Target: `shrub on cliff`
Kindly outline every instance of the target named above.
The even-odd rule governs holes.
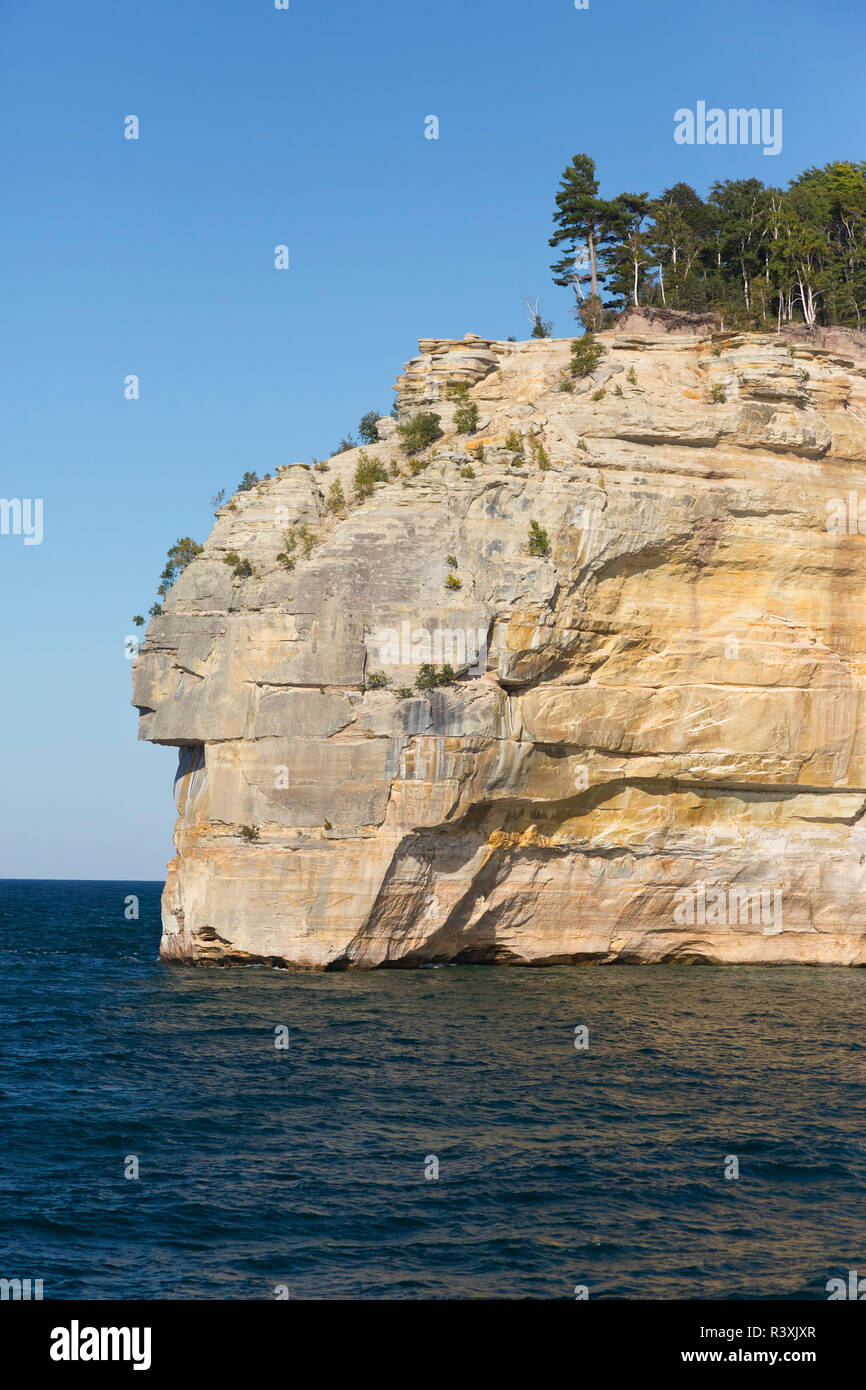
[[[368,455],[364,449],[360,453],[354,477],[354,487],[358,499],[362,500],[372,495],[376,483],[388,481],[388,474],[384,466],[378,458]]]
[[[345,505],[345,498],[340,480],[335,480],[329,489],[325,503],[326,510],[333,512],[338,512],[344,509]]]
[[[479,407],[469,396],[466,384],[461,384],[452,389],[451,398],[457,402],[454,417],[454,422],[457,432],[466,434],[474,432],[478,426],[479,414]]]
[[[255,472],[247,471],[244,474],[236,490],[238,492],[244,492],[250,490],[259,483],[259,478]]]
[[[437,669],[434,664],[424,663],[420,667],[415,684],[418,691],[424,691],[441,686],[446,687],[453,685],[456,679],[456,674],[452,666],[447,663]]]
[[[359,435],[362,442],[366,444],[373,444],[380,441],[380,437],[378,427],[378,413],[375,411],[369,411],[362,418],[359,425]]]
[[[599,344],[591,332],[586,332],[582,338],[573,341],[571,347],[570,373],[572,378],[583,378],[587,376],[594,370],[605,351],[603,345]]]
[[[412,455],[422,451],[441,437],[443,432],[441,428],[441,417],[433,412],[420,412],[408,423],[397,426],[397,430],[407,454]]]
[[[528,541],[528,551],[531,556],[545,557],[550,555],[550,543],[547,532],[537,521],[531,519]]]

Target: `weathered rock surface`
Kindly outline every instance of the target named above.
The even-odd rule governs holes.
[[[224,506],[202,553],[184,572],[149,628],[134,671],[141,738],[179,746],[177,850],[165,888],[163,954],[188,961],[261,961],[330,969],[456,961],[679,961],[866,964],[866,534],[866,364],[863,340],[711,333],[705,324],[672,333],[642,329],[600,334],[606,352],[590,381],[559,390],[570,359],[568,341],[426,340],[399,382],[401,418],[435,408],[446,430],[413,473],[391,421],[371,451],[393,475],[363,501],[353,496],[357,449],[332,459],[327,472],[293,465]],[[455,434],[448,388],[462,382],[481,412],[476,436]],[[456,684],[422,692],[414,688],[421,662],[453,665]],[[529,554],[530,521],[547,530],[550,555]],[[286,533],[299,528],[294,569],[285,568]],[[233,551],[255,570],[239,579],[223,558]],[[347,507],[329,511],[327,493],[339,480]],[[523,436],[525,462],[514,451],[514,431]]]

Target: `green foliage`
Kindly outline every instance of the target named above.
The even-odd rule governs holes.
[[[575,311],[591,333],[605,326],[610,311],[630,305],[647,305],[699,315],[718,314],[726,329],[777,328],[789,323],[866,327],[866,161],[835,161],[808,169],[790,181],[787,189],[768,187],[755,178],[716,181],[705,200],[688,183],[676,183],[651,199],[647,193],[622,193],[610,200],[599,199],[595,162],[586,154],[576,156],[564,173],[556,197],[552,244],[563,249],[563,258],[552,267],[555,283],[575,289]]]
[[[212,496],[211,501],[211,507],[216,510],[221,506],[225,498],[225,489],[222,489]]]
[[[467,446],[467,452],[471,458],[478,462],[484,462],[484,445],[480,443],[472,444]]]
[[[338,478],[331,485],[328,491],[325,502],[326,511],[337,512],[342,511],[345,507],[345,499],[341,482]]]
[[[592,393],[591,399],[596,402],[601,401],[606,395],[606,391],[604,387],[601,387]]]
[[[727,399],[725,388],[719,384],[715,384],[711,389],[711,398],[714,403],[725,403]]]
[[[381,689],[387,687],[390,683],[390,678],[385,672],[371,672],[367,675],[366,682],[367,688],[372,689]]]
[[[243,838],[249,842],[253,842],[259,840],[259,832],[258,828],[252,825],[241,825],[240,832]]]
[[[635,369],[632,365],[626,372],[626,380],[632,385],[637,385],[637,378]]]
[[[597,341],[592,333],[586,332],[583,337],[572,341],[571,348],[570,372],[572,378],[585,378],[596,368],[605,351],[604,346]]]
[[[508,450],[515,453],[522,459],[524,458],[525,444],[525,438],[518,430],[512,429],[506,437],[504,447]]]
[[[156,601],[149,610],[149,617],[156,617],[162,615],[162,605]]]
[[[445,556],[446,562],[450,569],[455,570],[459,568],[457,557],[452,554]]]
[[[337,447],[332,451],[331,458],[357,447],[357,443],[352,435],[345,438],[341,439]]]
[[[433,412],[420,412],[408,423],[397,426],[397,431],[400,436],[407,454],[411,456],[420,452],[440,438],[443,432],[440,427],[441,423],[441,417]]]
[[[551,460],[541,440],[537,439],[532,443],[534,458],[541,471],[548,471],[551,467]]]
[[[466,465],[460,469],[460,477],[468,479],[474,479],[476,476],[474,469],[470,465]]]
[[[143,626],[145,622],[145,618],[141,615],[135,615],[132,621],[134,625],[139,626]]]
[[[255,472],[246,471],[236,489],[237,492],[245,492],[250,490],[257,485],[260,480]]]
[[[621,385],[617,383],[614,388],[614,396],[622,397],[624,393],[623,392]]]
[[[362,443],[372,445],[380,440],[378,428],[378,412],[374,411],[369,411],[362,418],[359,425],[359,435]]]
[[[325,472],[330,471],[330,465],[327,461],[318,459],[313,456],[312,463],[316,471]]]
[[[379,459],[374,456],[369,456],[365,450],[361,450],[358,460],[354,477],[354,487],[358,499],[362,500],[372,495],[376,482],[388,482],[388,473]]]
[[[451,590],[457,590],[462,589],[462,582],[455,574],[450,573],[445,582],[445,587]]]
[[[464,384],[453,389],[452,396],[457,402],[457,407],[454,414],[454,424],[458,433],[468,434],[475,431],[478,425],[479,411],[478,405],[469,397],[468,389]]]
[[[550,544],[547,532],[537,521],[531,519],[528,540],[528,551],[531,556],[547,557],[550,553]]]
[[[297,536],[302,548],[305,558],[309,558],[318,538],[305,524],[300,524],[297,529]]]
[[[157,591],[160,596],[164,596],[174,584],[179,576],[191,561],[202,551],[202,546],[187,537],[176,541],[167,554],[167,560],[160,577],[160,583]]]
[[[414,698],[414,693],[411,688],[401,687],[395,690],[396,696],[400,699]]]
[[[415,685],[418,690],[423,691],[438,687],[450,686],[454,684],[456,676],[452,666],[448,663],[437,669],[433,664],[425,663],[420,666]]]

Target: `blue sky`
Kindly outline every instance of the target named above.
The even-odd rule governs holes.
[[[44,541],[26,548],[20,536],[1,536],[3,777],[0,877],[159,878],[171,853],[173,751],[137,743],[124,642],[133,615],[150,607],[168,546],[180,535],[204,540],[212,522],[211,495],[253,471],[327,454],[368,409],[390,410],[393,379],[421,336],[528,335],[524,299],[538,297],[558,336],[572,332],[567,295],[550,284],[548,239],[554,193],[563,167],[580,150],[596,157],[604,194],[660,189],[682,178],[704,192],[715,178],[756,176],[780,184],[807,166],[866,154],[859,74],[866,33],[861,1],[743,0],[712,6],[596,0],[579,12],[570,0],[401,0],[292,0],[289,11],[275,11],[272,0],[0,1],[0,126],[3,184],[2,496],[44,498]],[[776,159],[752,147],[680,147],[673,142],[673,111],[697,103],[783,108],[785,145]],[[290,246],[291,270],[273,269],[274,246]],[[124,377],[140,377],[140,400],[124,399]],[[140,140],[123,139],[124,117],[140,119]],[[427,115],[440,119],[439,140],[423,138]]]

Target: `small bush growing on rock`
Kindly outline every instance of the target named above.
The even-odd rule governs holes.
[[[457,558],[454,554],[450,554],[445,557],[446,563],[450,569],[455,570],[459,567]]]
[[[468,387],[464,384],[454,387],[450,397],[458,403],[454,415],[454,424],[458,433],[468,434],[473,432],[477,429],[479,417],[479,407],[469,396]]]
[[[395,689],[395,695],[401,699],[414,698],[414,693],[411,688],[403,687]]]
[[[356,494],[360,501],[372,495],[376,482],[385,482],[389,479],[386,469],[378,458],[369,456],[363,449],[360,453],[354,477],[354,486]]]
[[[582,338],[574,340],[571,345],[571,352],[570,371],[572,378],[582,378],[587,376],[595,369],[605,350],[603,346],[597,342],[592,332],[586,332]]]
[[[484,462],[484,446],[480,442],[478,443],[467,446],[467,452],[473,460],[480,462]]]
[[[397,426],[397,431],[400,436],[407,454],[412,455],[422,451],[441,437],[443,432],[441,428],[441,417],[433,412],[420,412],[408,423]]]
[[[202,550],[202,546],[195,542],[191,538],[187,537],[176,541],[167,554],[167,560],[160,577],[160,582],[157,592],[160,597],[165,596],[187,566]]]
[[[149,617],[156,617],[162,615],[162,605],[156,601],[149,610]]]
[[[394,461],[392,461],[389,468],[389,475],[391,479],[395,479],[401,476],[401,472],[398,464]]]
[[[381,689],[387,687],[390,682],[390,677],[384,672],[371,672],[367,675],[366,684],[368,689]]]
[[[461,468],[460,473],[460,477],[468,479],[474,479],[476,476],[475,472],[471,465],[468,465]]]
[[[242,492],[249,491],[259,483],[259,478],[255,472],[246,471],[237,487],[236,492]]]
[[[525,443],[524,437],[517,429],[512,429],[506,437],[504,448],[517,454],[522,458],[524,457]]]
[[[366,444],[373,444],[380,441],[380,437],[378,427],[378,413],[375,411],[369,411],[362,418],[359,425],[359,435],[362,442]]]
[[[143,626],[145,622],[145,618],[141,615],[135,615],[132,621],[134,625],[139,626]]]
[[[621,385],[617,383],[614,388],[614,396],[622,397],[624,393],[623,392]]]
[[[243,558],[233,567],[233,576],[238,579],[242,580],[253,576],[255,573],[254,567],[247,558]]]
[[[259,840],[259,832],[258,828],[252,825],[241,825],[240,832],[243,838],[249,842],[253,842]]]
[[[277,560],[288,570],[294,570],[296,562],[294,553],[297,543],[294,528],[293,528],[284,534],[284,539],[285,549],[277,554]]]
[[[445,582],[445,587],[451,590],[457,590],[462,589],[462,581],[455,575],[451,572],[448,576]]]
[[[225,489],[222,489],[212,496],[211,501],[211,507],[215,509],[220,507],[225,498]]]
[[[601,387],[593,392],[591,398],[594,401],[601,401],[606,395],[606,391],[604,387]]]
[[[357,443],[352,435],[342,439],[337,446],[332,452],[331,457],[333,457],[357,447]]]
[[[537,521],[531,519],[528,540],[529,555],[543,557],[550,556],[550,543],[547,532]]]
[[[302,547],[305,558],[309,558],[318,538],[305,524],[300,524],[297,529],[297,535]]]
[[[318,459],[314,455],[312,461],[313,466],[317,471],[324,472],[330,471],[330,466],[328,462]]]
[[[628,368],[626,375],[626,380],[632,385],[637,385],[637,376],[634,366]]]
[[[425,691],[436,687],[453,685],[456,675],[451,664],[446,664],[438,669],[433,664],[425,663],[420,666],[415,684],[418,691]]]
[[[715,384],[711,390],[711,398],[714,403],[725,403],[727,399],[725,388],[719,384]]]
[[[540,439],[533,442],[533,451],[535,460],[541,471],[548,471],[551,467],[551,460],[541,440]]]
[[[328,511],[335,512],[342,511],[345,507],[345,498],[341,483],[338,478],[331,485],[326,496],[325,506]]]

